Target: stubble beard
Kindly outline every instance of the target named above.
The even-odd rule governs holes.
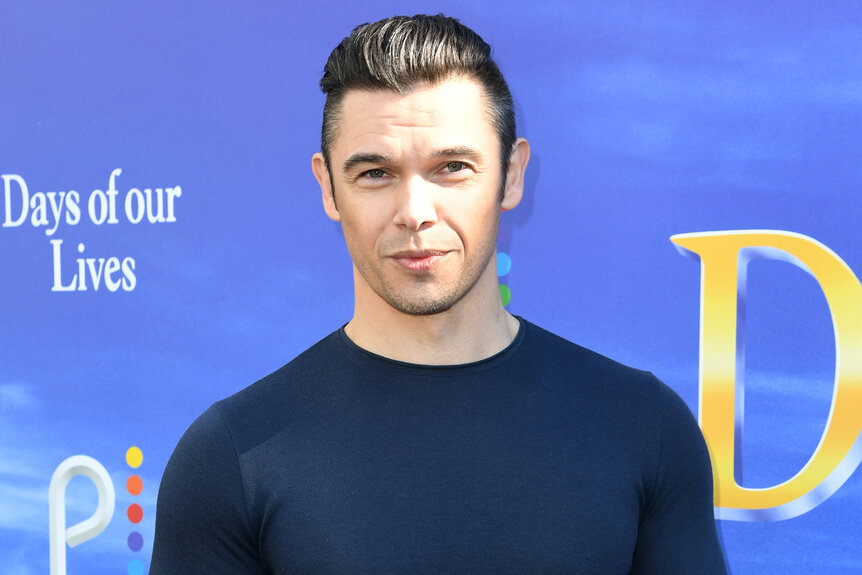
[[[438,294],[422,294],[412,295],[408,292],[415,290],[421,291],[423,283],[433,284],[437,278],[432,275],[418,277],[412,280],[412,284],[400,289],[388,281],[384,269],[368,265],[366,261],[354,259],[354,264],[368,286],[391,307],[402,313],[413,316],[429,316],[439,314],[449,310],[473,290],[489,264],[496,250],[496,240],[499,223],[499,219],[494,226],[494,230],[488,242],[478,248],[475,258],[468,258],[452,286],[444,286],[443,292]]]

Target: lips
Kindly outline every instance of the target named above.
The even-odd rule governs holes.
[[[400,266],[410,271],[419,272],[430,271],[447,255],[448,251],[436,250],[419,250],[415,251],[407,251],[399,252],[391,256],[393,261]]]

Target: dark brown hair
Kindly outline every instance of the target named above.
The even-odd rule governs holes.
[[[321,90],[326,94],[321,135],[321,150],[331,176],[330,149],[335,138],[343,97],[349,89],[389,90],[405,94],[421,83],[437,83],[454,76],[472,77],[482,86],[489,101],[488,111],[490,120],[499,137],[504,186],[506,171],[516,137],[514,107],[511,94],[501,72],[491,57],[491,48],[478,34],[455,19],[441,15],[397,16],[357,26],[330,54],[320,81]]]

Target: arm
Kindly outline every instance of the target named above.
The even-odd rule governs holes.
[[[266,573],[259,557],[256,533],[250,526],[239,463],[230,433],[216,405],[212,406],[192,424],[181,439],[169,461],[160,485],[157,507],[155,536],[150,575],[205,573],[209,574]]]
[[[651,483],[646,484],[646,499],[640,523],[631,574],[636,575],[656,574],[669,575],[682,574],[725,575],[726,569],[716,531],[713,507],[712,475],[709,454],[699,427],[685,404],[671,389],[661,384],[661,420],[657,467]]]

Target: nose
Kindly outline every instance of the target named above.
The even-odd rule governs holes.
[[[417,176],[407,180],[398,192],[398,206],[393,221],[397,226],[402,227],[410,231],[420,231],[434,225],[437,221],[435,186],[421,177]]]

